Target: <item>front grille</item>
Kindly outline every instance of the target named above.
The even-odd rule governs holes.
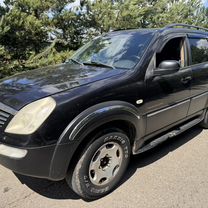
[[[7,112],[5,112],[5,111],[0,109],[0,128],[3,128],[4,126],[7,122],[7,121],[9,118],[11,114]]]

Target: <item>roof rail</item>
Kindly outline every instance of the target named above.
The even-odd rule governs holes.
[[[172,28],[177,27],[181,27],[191,29],[191,28],[195,28],[195,29],[208,32],[208,29],[206,28],[201,27],[197,26],[190,25],[186,24],[177,23],[175,24],[171,24],[164,27],[164,29]]]
[[[135,27],[131,27],[127,28],[129,27],[125,27],[123,28],[111,29],[110,32],[113,32],[126,30],[130,30],[139,29]]]

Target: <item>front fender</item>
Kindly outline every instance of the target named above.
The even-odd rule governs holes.
[[[61,179],[65,177],[70,161],[73,155],[78,147],[90,132],[91,132],[100,126],[109,122],[118,120],[122,120],[127,121],[134,125],[136,130],[136,134],[135,139],[137,140],[143,136],[145,132],[145,122],[143,118],[141,118],[136,107],[129,103],[121,101],[109,101],[111,102],[106,102],[98,104],[87,109],[81,113],[71,121],[61,135],[59,139],[53,155],[53,158],[51,162],[50,171],[50,178],[57,179]]]

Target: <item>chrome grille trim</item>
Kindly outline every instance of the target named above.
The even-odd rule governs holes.
[[[8,118],[9,116],[9,114],[4,112],[0,110],[0,116],[2,116]]]
[[[0,122],[0,127],[2,124],[3,126],[5,122],[1,121]]]
[[[4,121],[3,122],[7,121],[7,118],[0,116],[0,121]]]
[[[4,125],[7,121],[10,116],[10,114],[0,109],[0,128],[4,126]]]
[[[15,115],[16,113],[17,112],[13,109],[1,103],[0,104],[0,130],[4,127],[11,115]]]
[[[10,107],[0,102],[0,110],[4,112],[2,113],[4,113],[11,115],[9,114],[14,115],[18,112],[17,111]]]

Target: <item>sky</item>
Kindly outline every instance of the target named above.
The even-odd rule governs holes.
[[[3,0],[0,0],[0,4],[2,5],[3,4]]]
[[[208,6],[208,0],[202,0],[202,1],[207,8]]]

